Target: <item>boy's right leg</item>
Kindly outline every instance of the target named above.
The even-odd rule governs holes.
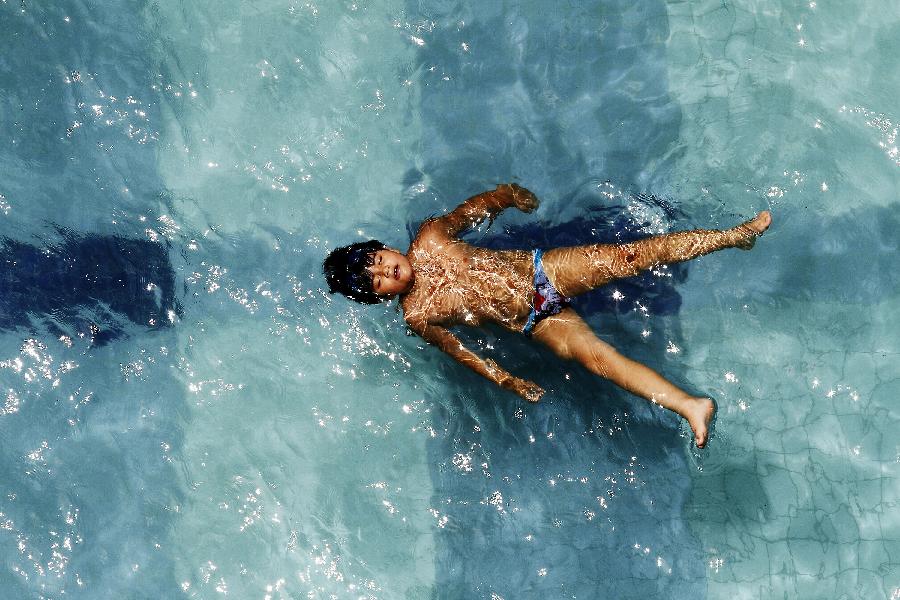
[[[756,238],[767,229],[771,221],[769,211],[763,211],[750,221],[728,230],[693,230],[660,235],[620,245],[596,244],[549,250],[543,253],[542,262],[545,271],[556,289],[565,296],[573,297],[606,284],[615,279],[633,276],[654,266],[685,261],[722,249],[736,247],[744,249],[751,249]]]

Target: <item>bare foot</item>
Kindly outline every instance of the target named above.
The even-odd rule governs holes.
[[[704,448],[708,440],[708,431],[709,425],[715,413],[715,403],[709,398],[692,398],[684,411],[683,415],[687,420],[695,436],[695,443],[698,448]]]
[[[755,243],[757,237],[761,236],[770,226],[772,219],[769,211],[761,211],[752,219],[737,227],[738,231],[744,234],[744,238],[736,246],[745,250],[752,249]]]

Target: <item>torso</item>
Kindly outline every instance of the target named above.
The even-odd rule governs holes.
[[[414,285],[401,301],[407,320],[423,320],[429,324],[449,327],[459,324],[476,326],[486,322],[494,322],[514,331],[521,331],[528,318],[534,291],[532,253],[528,251],[501,251],[475,247],[455,238],[451,238],[425,222],[407,253],[415,275]]]

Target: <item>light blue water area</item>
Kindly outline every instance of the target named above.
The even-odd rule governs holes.
[[[381,2],[272,0],[263,2],[73,2],[58,6],[0,1],[0,173],[0,452],[0,598],[900,598],[898,384],[898,120],[900,13],[892,3],[755,2]],[[499,329],[460,332],[468,346],[549,390],[535,407],[485,382],[407,332],[396,306],[362,307],[326,293],[319,265],[328,248],[372,236],[404,249],[419,222],[505,180],[528,186],[544,201],[533,215],[507,214],[468,241],[495,247],[535,247],[627,239],[676,229],[728,226],[768,207],[775,223],[753,252],[727,251],[654,275],[616,283],[575,304],[602,338],[688,389],[716,397],[720,416],[709,450],[698,454],[680,420]]]

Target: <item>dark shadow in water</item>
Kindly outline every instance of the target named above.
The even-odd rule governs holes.
[[[502,598],[595,597],[635,598],[656,597],[702,599],[705,595],[704,552],[688,529],[681,509],[691,488],[684,439],[678,436],[676,418],[553,356],[522,337],[501,330],[460,330],[471,349],[493,358],[516,375],[533,378],[548,389],[541,404],[530,407],[448,360],[435,362],[443,375],[442,389],[453,388],[456,393],[431,398],[437,439],[429,447],[435,508],[450,519],[436,537],[436,598]],[[626,191],[648,189],[675,157],[668,153],[678,133],[682,112],[668,97],[665,48],[669,25],[664,2],[612,0],[604,3],[569,3],[562,7],[513,2],[452,5],[434,2],[409,2],[404,18],[423,41],[414,78],[422,96],[419,111],[424,132],[418,166],[407,173],[404,181],[411,194],[410,223],[447,209],[468,196],[506,181],[517,181],[536,192],[544,204],[530,219],[504,215],[507,235],[491,234],[472,243],[497,247],[550,247],[632,239],[647,230],[625,218],[623,207],[597,208],[600,199],[583,182],[602,176]],[[667,356],[662,341],[640,341],[641,316],[632,310],[635,298],[649,308],[657,340],[680,340],[676,316],[681,302],[674,285],[687,275],[683,265],[664,281],[648,275],[615,283],[630,303],[615,302],[608,290],[599,290],[575,304],[601,335],[634,357],[659,368]],[[662,209],[666,226],[674,225],[675,211]],[[421,375],[423,388],[432,389],[435,374]],[[557,213],[577,217],[551,219]],[[547,13],[564,9],[565,17]]]
[[[124,335],[129,322],[138,328],[158,329],[170,325],[172,317],[181,315],[181,307],[175,295],[175,275],[165,246],[150,241],[112,236],[78,235],[63,230],[61,243],[47,247],[39,247],[9,239],[0,239],[0,330],[28,329],[41,324],[57,335],[88,336],[95,345],[103,345]]]

